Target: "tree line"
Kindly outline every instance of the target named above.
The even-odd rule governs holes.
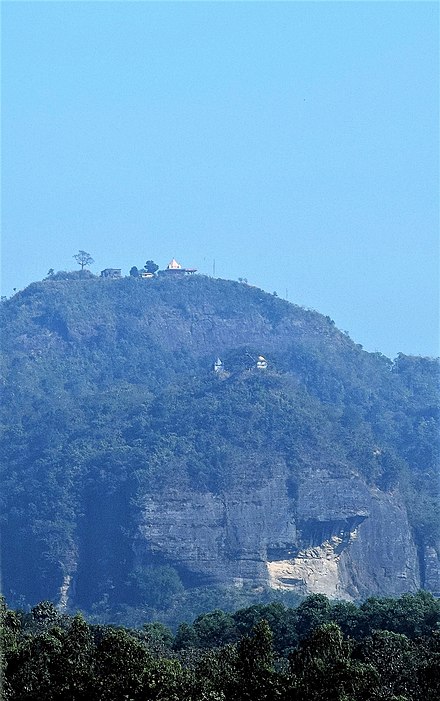
[[[199,616],[192,625],[182,624],[174,635],[163,623],[147,623],[139,630],[91,624],[79,613],[73,616],[59,613],[52,603],[42,602],[27,613],[9,609],[2,599],[0,612],[2,700],[85,701],[120,701],[125,698],[134,701],[322,701],[437,701],[440,696],[440,604],[431,594],[421,592],[396,599],[369,598],[359,607],[347,602],[330,602],[324,595],[310,595],[295,610],[276,603],[254,606],[229,614],[219,610]]]

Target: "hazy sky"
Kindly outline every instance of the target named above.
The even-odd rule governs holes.
[[[438,15],[438,4],[426,2],[213,2],[3,2],[2,113],[2,294],[7,295],[46,275],[48,269],[75,269],[74,253],[85,248],[96,261],[91,270],[120,266],[126,275],[132,265],[141,266],[151,257],[163,268],[174,255],[182,264],[212,275],[214,258],[217,276],[234,279],[245,277],[251,283],[329,315],[357,342],[393,357],[399,352],[438,355],[439,347]]]

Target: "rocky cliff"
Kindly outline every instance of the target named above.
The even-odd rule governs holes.
[[[2,536],[4,590],[14,603],[57,597],[63,606],[117,609],[120,605],[157,611],[170,606],[170,600],[207,587],[232,587],[234,591],[322,592],[332,597],[357,600],[372,594],[393,595],[423,587],[440,594],[437,437],[438,425],[438,363],[429,359],[400,356],[393,362],[380,354],[368,354],[335,327],[330,319],[242,284],[198,277],[172,280],[49,280],[33,285],[3,304],[3,401]],[[158,590],[171,593],[167,602],[152,593]],[[259,354],[267,359],[267,368],[256,367]],[[214,372],[213,361],[221,357],[221,371]]]
[[[421,587],[420,566],[416,545],[409,524],[406,510],[398,493],[384,494],[376,489],[369,490],[358,478],[334,480],[322,473],[307,477],[301,485],[297,502],[291,503],[284,475],[275,476],[255,491],[227,493],[223,495],[199,494],[170,490],[157,496],[145,494],[139,519],[139,527],[134,543],[138,565],[148,565],[158,555],[177,568],[189,582],[201,584],[268,585],[276,589],[294,590],[301,594],[323,593],[332,598],[358,600],[372,594],[393,595],[416,590]],[[439,583],[431,567],[434,576],[430,582],[432,590],[437,591]]]

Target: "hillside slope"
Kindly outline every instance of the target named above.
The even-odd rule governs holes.
[[[196,276],[179,279],[132,280],[70,279],[37,282],[2,304],[2,521],[3,589],[15,605],[52,597],[65,606],[114,611],[122,607],[160,612],[170,610],[182,596],[206,586],[233,586],[261,591],[266,587],[300,593],[322,592],[334,597],[358,599],[371,594],[397,594],[423,587],[440,594],[440,550],[438,464],[438,362],[400,355],[394,363],[380,354],[368,354],[337,329],[330,319],[239,283]],[[259,354],[268,360],[267,370],[256,367]],[[217,356],[224,363],[220,372],[212,370]]]

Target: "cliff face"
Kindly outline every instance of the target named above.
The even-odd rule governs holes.
[[[400,356],[394,363],[379,354],[368,354],[338,330],[329,319],[238,283],[198,278],[176,280],[68,280],[37,283],[3,305],[3,418],[2,519],[3,577],[5,593],[17,603],[57,597],[61,605],[91,609],[104,603],[114,611],[121,605],[159,610],[168,606],[150,593],[156,589],[195,592],[206,586],[261,591],[267,588],[300,593],[321,592],[333,597],[356,600],[372,594],[393,595],[423,587],[440,594],[437,437],[438,425],[438,366],[433,360]],[[261,353],[268,361],[267,369],[258,369],[256,362]],[[220,372],[214,372],[213,362],[219,355],[223,362]]]
[[[421,588],[420,565],[406,510],[398,494],[384,494],[376,489],[369,490],[359,479],[334,480],[321,474],[305,479],[301,485],[297,502],[293,503],[289,497],[285,477],[279,475],[251,493],[231,493],[223,495],[185,493],[169,491],[156,496],[145,494],[134,545],[139,566],[146,565],[158,554],[182,571],[188,582],[201,584],[268,585],[276,589],[295,591],[300,594],[323,593],[330,597],[357,600],[369,595],[395,595]]]

